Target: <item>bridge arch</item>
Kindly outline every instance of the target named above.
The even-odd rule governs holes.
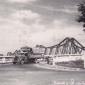
[[[58,44],[53,46],[47,47],[45,47],[45,51],[44,55],[81,55],[83,50],[85,50],[85,47],[81,44],[74,38],[66,38]],[[49,53],[48,51],[49,48]],[[54,51],[55,48],[55,53]]]

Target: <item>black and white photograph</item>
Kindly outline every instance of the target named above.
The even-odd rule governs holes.
[[[0,85],[85,85],[85,0],[0,0]]]

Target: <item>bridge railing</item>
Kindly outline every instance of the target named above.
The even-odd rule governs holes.
[[[8,63],[12,63],[13,62],[14,56],[0,56],[0,64]]]

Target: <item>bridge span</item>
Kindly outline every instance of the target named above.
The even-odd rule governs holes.
[[[46,57],[50,57],[53,58],[53,62],[63,62],[70,61],[83,60],[84,62],[84,68],[85,66],[85,47],[81,44],[74,38],[67,38],[69,37],[66,38],[58,44],[56,45],[55,45],[48,47],[41,46],[40,50],[41,49],[44,49],[44,55],[45,59]]]

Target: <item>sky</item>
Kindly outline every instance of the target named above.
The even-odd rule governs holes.
[[[72,37],[76,38],[79,42],[85,46],[85,33],[83,32],[83,28],[81,23],[76,22],[76,20],[79,14],[77,10],[78,7],[76,6],[83,0],[0,0],[0,53],[5,53],[9,51],[13,51],[17,49],[18,49],[23,46],[27,46],[34,47],[36,44],[48,46],[56,45],[57,44],[66,37]]]

